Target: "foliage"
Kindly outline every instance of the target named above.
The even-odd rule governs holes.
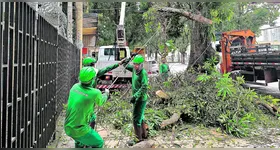
[[[263,25],[268,24],[273,26],[275,23],[275,21],[279,15],[279,11],[280,5],[278,4],[261,3],[253,4],[249,2],[243,2],[239,3],[233,2],[224,2],[220,8],[211,11],[211,15],[213,16],[213,22],[217,25],[213,25],[215,26],[215,31],[217,32],[221,32],[233,30],[239,30],[250,29],[255,33],[258,35],[260,32],[260,27]]]
[[[214,58],[212,58],[204,64],[210,65],[207,68],[211,70],[209,73],[199,74],[195,72],[187,71],[179,75],[173,76],[168,80],[168,88],[165,82],[164,82],[166,86],[161,86],[157,84],[153,84],[151,91],[151,93],[156,92],[152,90],[161,88],[169,94],[172,98],[162,106],[170,115],[170,117],[175,110],[181,112],[183,121],[190,123],[203,124],[206,126],[213,126],[220,127],[224,132],[238,137],[253,136],[252,131],[261,126],[274,126],[279,125],[280,121],[275,119],[271,120],[267,119],[273,117],[264,110],[260,110],[258,105],[254,102],[257,100],[261,100],[271,104],[273,101],[276,106],[280,106],[278,100],[270,96],[265,96],[258,95],[253,89],[244,89],[241,85],[245,83],[243,77],[239,77],[235,80],[232,80],[230,74],[226,74],[222,75],[213,68],[213,64],[216,62]]]
[[[215,68],[218,61],[217,57],[211,56],[207,60],[201,68],[206,73],[200,74],[200,70],[191,69],[179,74],[170,76],[169,81],[163,81],[159,77],[149,78],[149,100],[145,114],[145,121],[148,123],[151,137],[158,134],[160,123],[164,120],[170,117],[174,113],[181,113],[181,118],[184,123],[203,124],[208,127],[212,126],[221,128],[226,133],[239,137],[252,136],[252,131],[261,126],[279,126],[280,122],[254,102],[258,100],[270,105],[279,106],[279,100],[272,97],[259,95],[253,89],[246,89],[241,86],[245,83],[243,77],[237,77],[236,81],[231,78],[231,73],[221,75]],[[165,42],[162,38],[162,34],[156,35],[147,46],[154,52],[158,50],[162,52],[166,46],[169,50],[177,48],[184,53],[186,48],[193,38],[202,43],[208,41],[210,34],[214,39],[213,33],[217,31],[224,31],[238,28],[238,26],[250,28],[256,33],[258,27],[267,21],[261,22],[260,20],[265,16],[269,18],[269,22],[273,21],[273,18],[278,15],[272,10],[265,10],[255,6],[251,6],[247,3],[225,3],[212,2],[210,3],[202,3],[203,7],[200,10],[203,15],[212,19],[215,24],[211,27],[199,26],[204,30],[199,33],[206,39],[197,39],[197,37],[193,37],[190,27],[190,22],[175,15],[167,14],[159,14],[154,7],[150,7],[147,3],[141,3],[141,8],[143,8],[143,17],[139,25],[141,29],[135,33],[126,33],[133,38],[140,37],[132,43],[134,43],[152,35],[158,31],[162,31],[163,23],[163,16],[167,17],[167,22],[172,22],[167,28]],[[129,102],[129,96],[124,97],[118,94],[112,95],[111,100],[106,103],[101,112],[101,116],[107,124],[112,124],[116,128],[121,130],[128,135],[132,135],[132,106]],[[164,91],[172,98],[168,100],[162,100],[155,96],[155,92],[160,89]],[[235,10],[241,6],[245,9],[242,15],[243,21],[240,20],[240,14],[237,14]],[[128,20],[133,23],[133,17],[140,18],[137,14],[132,13]],[[188,10],[190,6],[183,2],[180,6],[180,8]],[[176,29],[173,22],[185,24],[185,26],[178,25]],[[158,3],[157,6],[167,6],[167,3]],[[130,25],[130,30],[134,29],[135,25]],[[146,36],[138,36],[141,31]],[[275,14],[270,17],[266,16],[271,13]],[[170,7],[176,7],[173,2]],[[106,22],[111,25],[109,18]],[[179,31],[183,32],[178,36]],[[102,19],[106,19],[105,14]],[[264,4],[268,9],[268,5]],[[256,27],[252,26],[256,23]]]
[[[121,3],[119,2],[106,2],[102,3],[94,2],[88,2],[93,6],[90,8],[90,12],[98,12],[98,40],[97,44],[98,46],[107,45],[111,45],[115,42],[115,38],[116,28],[119,22]],[[148,34],[145,33],[145,29],[142,16],[149,6],[145,4],[141,3],[140,7],[139,5],[139,11],[136,2],[127,2],[126,7],[125,20],[126,38],[127,42],[128,42],[130,47],[133,48],[134,46],[138,46],[144,43]],[[117,10],[117,14],[115,10],[115,8]]]

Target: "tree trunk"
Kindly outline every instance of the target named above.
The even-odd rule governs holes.
[[[177,58],[179,58],[177,60],[179,64],[181,62],[181,58],[180,60],[181,56],[181,53],[178,52]]]
[[[191,27],[191,46],[189,62],[188,69],[192,68],[190,67],[196,68],[200,65],[201,67],[207,58],[209,58],[215,54],[211,46],[211,40],[209,34],[209,26],[203,24],[199,22],[193,21]],[[200,11],[204,8],[202,7],[208,7],[203,4],[200,4],[200,2],[195,2],[194,5],[195,9],[196,7],[198,11]]]
[[[80,51],[80,60],[84,59],[81,57],[83,57],[82,53],[83,43],[82,44],[83,38],[83,32],[82,34],[83,28],[83,2],[75,2],[76,8],[76,18],[75,16],[76,20],[76,44]],[[80,68],[82,68],[82,61],[80,61]]]
[[[157,62],[158,58],[158,50],[156,50],[155,53],[155,59]]]
[[[166,59],[166,58],[168,55],[168,48],[166,44],[165,44],[167,40],[167,22],[168,22],[167,18],[165,18],[163,23],[162,24],[162,35],[163,39],[162,37],[162,42],[164,45],[164,52],[163,52],[161,57],[162,59]]]
[[[185,64],[185,52],[183,52],[181,53],[182,57],[182,62],[181,60],[182,64]]]

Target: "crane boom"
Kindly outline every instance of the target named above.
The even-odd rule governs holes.
[[[125,10],[126,2],[122,2],[121,5],[121,12],[120,16],[119,25],[118,24],[116,32],[117,38],[117,44],[120,46],[124,46],[126,45],[125,34],[124,22],[125,14]]]
[[[126,3],[127,2],[122,2],[121,5],[121,12],[120,16],[119,25],[124,25],[125,9]]]

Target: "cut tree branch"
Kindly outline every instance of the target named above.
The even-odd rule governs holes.
[[[264,102],[257,101],[256,104],[264,106],[266,109],[270,111],[273,115],[277,116],[278,112],[277,114],[277,108],[276,107],[272,107],[267,104],[263,103]]]
[[[194,14],[190,12],[185,11],[181,9],[172,8],[168,7],[160,7],[162,8],[157,8],[157,11],[161,12],[165,12],[176,13],[180,14],[185,17],[194,21],[195,21],[208,24],[212,24],[212,20],[206,18],[200,15]]]
[[[170,117],[171,118],[163,121],[162,120],[161,127],[162,128],[166,126],[170,125],[177,122],[180,118],[180,115],[182,114],[175,113]]]

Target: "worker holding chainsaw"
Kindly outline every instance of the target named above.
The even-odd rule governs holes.
[[[109,66],[101,69],[99,71],[96,67],[95,69],[95,63],[97,62],[95,58],[91,57],[88,57],[84,58],[82,63],[84,67],[85,66],[88,66],[93,67],[96,73],[96,77],[92,86],[94,88],[96,88],[97,82],[97,78],[98,78],[104,75],[108,72],[118,67],[123,64],[124,60],[120,62]],[[95,126],[96,115],[95,112],[91,118],[90,123],[90,125],[94,130]]]
[[[143,68],[144,58],[142,55],[136,55],[136,57],[135,54],[131,57],[135,56],[132,62],[133,62],[133,66],[129,64],[128,64],[131,59],[131,58],[125,60],[124,64],[123,64],[126,68],[128,70],[132,72],[132,92],[133,94],[130,101],[133,105],[133,125],[137,140],[133,140],[128,142],[128,145],[131,146],[139,142],[143,141],[144,138],[147,138],[147,134],[146,127],[144,121],[144,111],[146,107],[147,98],[148,79],[148,75],[145,69]]]
[[[96,75],[96,73],[93,67],[83,67],[80,72],[79,77],[80,83],[76,83],[71,89],[69,94],[68,105],[66,111],[66,116],[64,125],[64,129],[67,135],[71,137],[75,140],[75,148],[82,148],[85,146],[96,148],[102,148],[104,143],[103,139],[101,137],[95,130],[90,127],[89,123],[90,119],[94,112],[94,105],[102,106],[107,100],[109,95],[109,90],[105,88],[105,92],[103,95],[99,89],[92,88],[92,83],[93,85]]]
[[[162,58],[162,64],[160,66],[160,70],[159,68],[160,74],[161,76],[164,81],[167,81],[168,79],[168,74],[170,70],[168,65],[166,63],[166,58]]]

